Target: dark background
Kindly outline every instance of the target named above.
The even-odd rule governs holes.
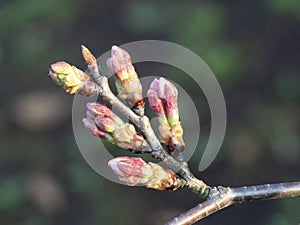
[[[17,225],[62,225],[139,224],[152,225],[161,224],[198,203],[198,197],[187,190],[180,190],[173,193],[150,190],[140,187],[128,187],[105,180],[90,168],[81,156],[74,139],[71,120],[72,96],[67,95],[47,77],[49,64],[59,60],[65,60],[85,69],[80,52],[80,44],[86,44],[97,56],[110,49],[111,45],[146,39],[156,39],[174,42],[193,50],[207,63],[215,74],[224,92],[228,114],[227,132],[223,146],[217,158],[208,169],[201,173],[196,170],[210,130],[210,112],[202,93],[193,82],[174,69],[147,63],[136,66],[141,75],[156,75],[163,70],[189,91],[195,102],[205,102],[200,106],[201,136],[197,151],[190,162],[193,171],[211,185],[222,185],[238,186],[274,182],[298,181],[300,177],[300,141],[299,137],[300,127],[299,113],[300,109],[300,62],[300,2],[295,0],[235,1],[231,0],[197,1],[146,1],[38,0],[1,0],[0,5],[0,103],[0,218],[1,224]],[[249,224],[280,225],[297,224],[300,220],[300,199],[286,199],[237,205],[209,217],[197,224]]]

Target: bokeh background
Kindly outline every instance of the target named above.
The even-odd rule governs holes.
[[[135,224],[156,225],[161,224],[198,203],[199,199],[190,191],[180,190],[173,193],[148,190],[141,187],[128,187],[105,180],[90,168],[81,156],[74,139],[71,120],[72,97],[51,82],[47,75],[49,64],[59,60],[65,60],[85,69],[80,52],[80,44],[85,44],[99,56],[113,45],[147,39],[156,39],[174,42],[189,48],[200,56],[210,66],[220,83],[226,100],[228,115],[227,131],[222,149],[213,164],[203,172],[198,172],[197,167],[210,132],[210,112],[202,92],[194,82],[175,69],[163,65],[146,63],[136,65],[140,76],[163,75],[170,77],[187,89],[198,107],[201,121],[201,138],[195,154],[190,162],[193,171],[209,184],[237,186],[272,182],[297,181],[300,177],[300,119],[300,74],[300,0],[287,0],[239,1],[235,0],[187,1],[146,1],[130,0],[126,1],[58,0],[1,0],[0,5],[0,103],[0,220],[2,225],[52,225],[81,224],[100,225],[131,225]],[[246,204],[230,207],[196,224],[247,224],[281,225],[296,224],[300,222],[300,198]],[[188,113],[188,108],[180,113]]]

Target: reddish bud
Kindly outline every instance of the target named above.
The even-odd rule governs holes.
[[[158,190],[175,190],[182,185],[181,179],[178,179],[172,171],[163,168],[157,164],[153,163],[148,163],[144,162],[141,158],[136,158],[123,156],[121,157],[117,157],[109,161],[108,165],[119,178],[122,181],[126,184],[132,186],[138,185],[142,185]]]
[[[154,79],[154,81],[152,82],[148,91],[148,99],[150,103],[150,105],[156,113],[160,116],[161,110],[165,108],[167,116],[168,121],[171,126],[175,125],[179,120],[179,115],[178,111],[177,100],[178,92],[176,86],[169,81],[162,77],[158,78],[160,79]],[[163,104],[161,103],[157,106],[158,101],[157,98],[161,100],[163,103],[164,107],[159,105]],[[150,100],[149,98],[150,95]]]
[[[105,118],[97,117],[95,119],[96,126],[101,130],[106,132],[111,133],[115,131],[114,124],[113,120],[109,118]]]
[[[106,140],[110,142],[113,142],[114,140],[114,138],[109,134],[102,131],[95,125],[94,121],[91,120],[87,118],[84,118],[82,121],[84,125],[88,130],[89,132],[95,136],[96,136],[102,139]]]
[[[160,126],[159,124],[160,140],[161,142],[167,145],[170,152],[175,152],[176,155],[181,161],[182,157],[181,152],[183,151],[185,146],[184,142],[182,138],[183,132],[179,119],[177,100],[178,92],[176,86],[169,81],[161,77],[161,78],[154,80],[151,84],[149,89],[147,93],[149,103],[151,107],[159,118]]]
[[[104,134],[110,135],[114,139],[110,139],[112,143],[124,149],[133,150],[141,152],[145,151],[149,151],[150,148],[145,140],[143,136],[137,133],[134,126],[131,124],[124,122],[106,106],[98,103],[87,103],[87,116],[84,120],[85,125],[93,135],[98,136],[101,138],[106,137]]]
[[[112,118],[113,114],[113,111],[112,113],[111,109],[104,105],[94,102],[89,102],[91,103],[87,103],[86,106],[89,113],[90,114],[96,116],[94,117],[100,116],[98,117],[103,117]]]
[[[116,79],[116,85],[120,98],[124,99],[135,112],[140,115],[144,115],[144,103],[142,93],[142,87],[131,61],[129,54],[124,50],[116,46],[113,46],[111,52],[111,57],[107,61],[107,65],[110,72],[115,75]]]
[[[104,105],[95,102],[91,102],[86,104],[87,110],[87,116],[90,117],[101,117],[110,118],[113,120],[116,125],[121,125],[125,123],[117,116],[117,115],[113,113],[111,109]]]
[[[140,158],[132,158],[124,156],[122,157],[117,157],[113,159],[108,162],[108,166],[112,169],[115,174],[118,175],[119,179],[128,185],[132,186],[141,184],[145,184],[153,174],[151,167]]]
[[[164,123],[168,124],[168,123],[164,107],[162,100],[158,97],[156,93],[153,89],[149,89],[147,93],[148,101],[150,106],[154,111],[159,118],[160,122],[160,123]]]
[[[110,72],[114,74],[118,79],[122,81],[131,78],[136,77],[137,79],[137,75],[134,70],[134,67],[132,66],[131,59],[128,53],[124,50],[114,45],[111,50],[111,56],[112,57],[107,60],[107,65]]]

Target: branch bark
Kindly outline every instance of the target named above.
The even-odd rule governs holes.
[[[164,225],[189,225],[194,223],[220,210],[237,203],[242,203],[257,200],[264,200],[285,198],[292,197],[300,197],[300,182],[291,182],[289,183],[268,184],[252,186],[237,187],[239,188],[222,187],[222,186],[213,188],[210,195],[206,201],[200,204],[176,217]]]

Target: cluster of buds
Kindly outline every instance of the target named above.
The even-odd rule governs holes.
[[[97,103],[87,103],[87,111],[86,115],[87,117],[82,120],[85,126],[93,135],[105,140],[122,148],[139,153],[150,151],[150,148],[142,135],[136,132],[135,128],[132,124],[126,123],[114,113],[113,113],[111,109],[104,105]]]
[[[149,163],[144,162],[141,158],[136,158],[123,156],[121,157],[117,157],[109,161],[108,165],[118,177],[119,179],[127,185],[132,186],[142,185],[152,189],[161,190],[175,190],[180,187],[184,185],[184,181],[178,178],[173,171],[164,168],[157,164],[149,162]]]
[[[111,50],[111,57],[107,61],[107,65],[110,72],[115,75],[116,81],[116,85],[120,98],[126,101],[129,106],[131,107],[134,112],[141,116],[145,115],[144,114],[144,102],[142,94],[142,87],[139,79],[132,64],[131,59],[128,53],[124,50],[114,45]]]
[[[177,102],[178,91],[175,86],[169,81],[163,78],[153,80],[147,94],[149,103],[151,107],[155,112],[159,120],[159,124],[160,141],[168,147],[169,152],[173,152],[176,158],[182,162],[182,155],[185,145],[182,137],[183,132],[179,118]],[[137,133],[134,126],[124,121],[114,113],[106,106],[99,103],[86,103],[87,110],[86,117],[82,120],[84,125],[93,135],[125,149],[138,153],[153,153],[152,149],[148,144],[143,135]],[[122,156],[113,159],[109,161],[108,165],[119,178],[124,183],[131,186],[140,185],[159,190],[173,190],[186,185],[186,181],[177,177],[175,173],[171,170],[165,169],[157,164],[151,162],[147,163],[140,158],[133,158]],[[93,96],[102,93],[101,81],[103,78],[99,71],[97,60],[93,55],[85,46],[81,46],[83,58],[87,64],[89,75],[81,70],[65,62],[58,62],[51,65],[49,70],[49,74],[53,81],[71,94],[76,93],[87,96]],[[107,61],[108,70],[116,77],[116,85],[119,97],[124,100],[135,113],[140,116],[144,116],[144,102],[142,94],[142,86],[136,72],[129,55],[126,51],[114,45],[111,50],[111,56]]]
[[[49,75],[56,84],[61,86],[67,92],[71,94],[73,94],[77,93],[81,95],[88,96],[93,96],[98,94],[100,89],[99,87],[86,73],[79,69],[65,62],[61,61],[55,63],[50,66],[49,71]]]
[[[183,133],[182,127],[179,119],[179,115],[177,101],[178,92],[176,86],[169,81],[161,77],[160,79],[155,79],[151,84],[149,89],[147,93],[149,103],[151,107],[154,111],[158,117],[159,123],[160,141],[168,146],[169,151],[174,153],[179,156],[184,149],[185,145],[182,137]]]

